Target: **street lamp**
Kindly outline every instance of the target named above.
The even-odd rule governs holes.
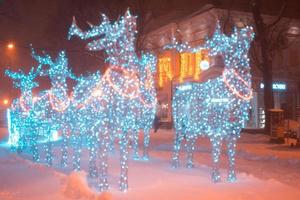
[[[3,102],[3,103],[6,107],[9,103],[9,100],[8,99],[4,99]]]
[[[10,50],[14,48],[14,44],[11,42],[7,44],[7,48],[10,49]]]
[[[7,49],[6,54],[8,62],[9,62],[8,65],[11,66],[13,65],[13,60],[14,60],[16,55],[15,44],[12,42],[8,42],[10,43],[7,43],[6,47]]]

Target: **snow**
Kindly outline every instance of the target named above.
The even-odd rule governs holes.
[[[0,145],[0,200],[46,200],[50,199],[61,200],[73,199],[92,200],[110,200],[117,199],[140,200],[168,199],[177,200],[187,199],[192,200],[220,199],[225,200],[263,200],[267,199],[278,200],[284,199],[295,200],[300,200],[300,150],[282,145],[268,143],[268,136],[243,133],[237,145],[237,183],[226,183],[227,168],[226,151],[223,151],[221,158],[221,168],[222,182],[217,184],[212,183],[210,179],[211,166],[210,149],[210,144],[206,137],[198,140],[195,158],[195,168],[191,169],[185,168],[185,154],[181,155],[181,166],[177,169],[171,168],[170,163],[172,154],[173,132],[169,130],[160,130],[156,133],[151,132],[150,161],[137,161],[130,159],[129,164],[129,190],[123,193],[118,190],[119,170],[119,158],[118,151],[109,158],[109,175],[110,191],[103,193],[98,193],[96,189],[96,180],[87,179],[87,170],[88,156],[87,151],[83,151],[82,162],[82,172],[72,172],[71,167],[64,169],[59,166],[59,152],[58,145],[55,149],[56,156],[53,168],[46,167],[43,163],[36,164],[31,161],[30,155],[23,153],[19,155],[10,152],[8,147],[4,143],[5,138]],[[0,135],[5,135],[2,128]]]

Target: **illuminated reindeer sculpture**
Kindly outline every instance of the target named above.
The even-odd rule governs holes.
[[[140,111],[142,102],[141,97],[140,74],[141,60],[147,61],[145,58],[140,60],[136,54],[135,49],[136,17],[131,15],[129,11],[115,23],[111,23],[105,15],[102,15],[103,21],[99,26],[90,25],[91,30],[84,32],[76,25],[75,18],[69,32],[69,38],[75,35],[85,40],[91,38],[100,37],[87,44],[87,49],[95,51],[104,50],[107,56],[106,60],[109,64],[108,68],[97,85],[93,87],[99,107],[102,112],[100,126],[98,136],[100,142],[99,163],[100,161],[99,187],[101,191],[108,189],[107,174],[107,163],[108,149],[111,142],[111,136],[119,138],[120,150],[120,161],[121,167],[120,186],[120,190],[126,191],[128,187],[128,179],[127,175],[128,167],[128,158],[129,132],[139,129],[139,123]],[[154,102],[148,102],[149,99],[144,99],[144,103],[151,106]]]
[[[187,167],[193,167],[193,155],[195,148],[195,141],[198,136],[208,136],[212,144],[212,156],[213,164],[212,179],[215,183],[220,181],[220,176],[218,168],[221,149],[221,145],[223,140],[227,141],[227,146],[229,165],[228,181],[232,182],[236,180],[235,167],[235,160],[236,142],[240,135],[241,130],[244,126],[248,119],[248,114],[250,106],[250,99],[252,98],[251,79],[248,53],[250,44],[254,37],[253,29],[250,27],[246,27],[239,30],[235,29],[231,36],[227,36],[221,32],[219,24],[212,38],[208,39],[203,48],[209,51],[210,56],[222,55],[225,65],[222,76],[207,81],[203,83],[186,83],[177,87],[173,99],[172,107],[173,109],[173,116],[176,133],[174,144],[173,166],[178,168],[179,162],[179,154],[181,143],[184,137],[187,139]],[[189,50],[193,52],[203,47],[199,47]]]
[[[69,121],[70,117],[73,113],[70,105],[72,100],[68,96],[67,78],[77,79],[76,78],[68,67],[68,60],[64,51],[60,52],[55,60],[52,60],[51,56],[46,54],[44,56],[38,55],[32,48],[32,57],[36,60],[42,65],[48,66],[48,68],[41,71],[40,75],[45,76],[49,76],[51,83],[51,88],[48,90],[41,93],[37,98],[35,108],[45,113],[46,117],[49,121],[49,126],[46,131],[47,132],[53,130],[58,131],[62,131],[63,144],[62,145],[62,158],[61,163],[63,166],[67,166],[68,152],[68,142],[70,131],[72,131],[71,121]],[[52,142],[48,141],[46,149],[47,159],[47,164],[52,165],[51,147],[51,143]],[[48,133],[49,137],[51,135]]]
[[[34,101],[32,93],[32,89],[39,86],[38,82],[34,80],[37,76],[42,68],[40,64],[35,71],[33,66],[28,74],[24,73],[20,68],[18,72],[7,70],[4,72],[7,76],[13,79],[14,87],[15,87],[21,90],[21,94],[20,98],[14,100],[9,111],[9,130],[10,134],[8,143],[11,145],[13,150],[15,149],[21,152],[25,147],[30,146],[31,151],[33,155],[33,160],[38,161],[39,157],[37,146],[38,135],[36,130],[37,126],[37,121],[35,117],[34,108]]]

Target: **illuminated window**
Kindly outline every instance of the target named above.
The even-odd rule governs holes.
[[[208,56],[206,51],[198,51],[200,52],[192,53],[185,52],[179,54],[179,60],[180,58],[179,66],[172,66],[171,57],[167,56],[166,56],[159,58],[158,63],[158,83],[159,87],[163,87],[167,81],[172,80],[175,75],[176,76],[177,76],[177,68],[179,73],[178,75],[178,80],[179,82],[183,82],[186,78],[194,79],[195,80],[199,80],[201,71],[202,71],[200,65],[205,61],[206,64],[209,68],[209,63]],[[173,70],[174,68],[175,70],[174,72]]]
[[[202,60],[202,55],[201,51],[197,51],[199,52],[195,53],[195,64],[196,62],[195,67],[196,65],[195,69],[194,78],[195,80],[199,80],[200,72],[201,71],[199,65],[200,67],[200,64]]]
[[[172,80],[173,75],[172,72],[171,63],[171,59],[168,57],[162,57],[161,59],[160,57],[158,64],[159,62],[159,87],[163,87],[164,84],[167,79]]]
[[[193,75],[194,73],[193,60],[193,56],[195,56],[191,53],[184,53],[180,54],[180,74],[179,81],[181,82],[186,78]]]

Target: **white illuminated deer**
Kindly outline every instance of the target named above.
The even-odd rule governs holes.
[[[35,110],[39,110],[39,111],[44,113],[44,117],[49,121],[48,126],[43,128],[43,131],[49,136],[47,146],[46,148],[47,160],[48,165],[52,165],[52,158],[51,135],[51,131],[61,131],[63,140],[62,145],[62,158],[61,163],[63,166],[67,166],[69,139],[70,134],[73,129],[70,115],[73,115],[73,111],[70,105],[72,100],[70,99],[68,94],[67,79],[68,78],[76,79],[68,66],[68,60],[64,51],[60,51],[56,59],[52,59],[50,55],[45,54],[43,55],[38,55],[32,48],[32,54],[33,58],[41,64],[48,67],[42,70],[40,74],[42,76],[49,76],[51,83],[51,87],[49,90],[43,91],[36,97],[35,106]]]
[[[174,145],[173,166],[178,168],[179,160],[179,153],[182,140],[186,138],[188,142],[187,147],[188,160],[187,167],[193,167],[193,154],[195,150],[195,141],[198,136],[205,136],[209,137],[212,144],[212,157],[213,163],[212,180],[216,182],[220,181],[220,176],[218,168],[222,142],[226,140],[229,163],[228,181],[232,182],[236,179],[235,168],[235,160],[236,142],[240,135],[241,130],[244,126],[248,119],[248,114],[250,106],[250,100],[252,96],[250,68],[248,54],[250,44],[254,37],[254,35],[252,27],[246,27],[239,30],[235,29],[231,35],[227,36],[221,32],[219,24],[212,38],[208,39],[202,49],[208,49],[210,56],[222,55],[225,67],[221,76],[207,81],[203,83],[186,83],[177,87],[174,95],[172,104],[174,124],[176,132],[175,136]],[[198,48],[190,49],[192,51]]]
[[[95,88],[93,93],[97,94],[97,99],[101,113],[101,125],[97,131],[100,143],[99,161],[100,163],[99,187],[101,191],[108,189],[107,174],[107,163],[108,149],[112,135],[120,140],[120,161],[121,165],[120,186],[120,190],[126,191],[128,187],[128,177],[127,173],[128,169],[128,158],[129,132],[140,129],[139,121],[143,116],[144,111],[141,112],[141,104],[146,104],[151,109],[155,109],[156,102],[154,98],[149,98],[145,96],[141,96],[141,80],[143,80],[140,70],[145,69],[150,64],[144,63],[141,66],[141,61],[136,54],[135,49],[136,21],[136,17],[131,15],[129,11],[117,21],[112,24],[105,15],[101,15],[103,19],[101,24],[97,26],[91,25],[89,31],[84,32],[76,25],[75,18],[69,32],[69,38],[74,35],[83,39],[99,37],[87,44],[87,49],[95,51],[104,50],[107,56],[106,60],[110,65]],[[151,88],[150,93],[154,94]],[[149,140],[148,135],[145,140]]]

